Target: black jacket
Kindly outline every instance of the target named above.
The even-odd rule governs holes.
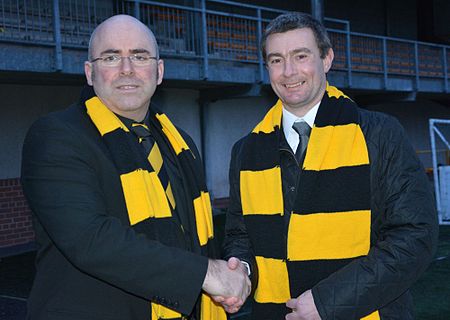
[[[172,218],[169,227],[171,237],[181,239],[170,248],[164,242],[168,235],[159,234],[156,225],[141,223],[130,226],[119,175],[103,140],[81,105],[75,105],[66,110],[51,114],[37,121],[28,132],[23,148],[22,180],[24,191],[33,213],[36,238],[39,247],[36,261],[37,271],[28,304],[28,316],[32,319],[60,320],[135,319],[151,319],[150,301],[158,303],[184,314],[190,314],[196,304],[207,269],[207,258],[193,253],[188,233],[195,234],[196,230],[185,230],[184,235],[178,220]],[[173,190],[182,190],[181,179],[173,172],[169,172]],[[183,226],[196,225],[192,216],[180,209]],[[185,137],[192,150],[196,150],[191,140]]]
[[[371,240],[372,246],[367,256],[356,259],[338,271],[314,285],[312,291],[315,303],[322,319],[358,319],[378,309],[382,319],[413,319],[413,312],[411,296],[408,290],[428,266],[436,249],[438,231],[437,216],[429,183],[423,168],[398,121],[384,114],[359,109],[361,127],[367,144],[371,169],[370,177],[371,185],[371,208],[372,212],[371,231]],[[230,204],[227,217],[224,247],[226,257],[235,256],[251,261],[253,257],[252,246],[247,234],[241,208],[239,172],[244,136],[233,148],[230,170]],[[296,191],[301,180],[301,173],[294,156],[286,141],[281,141],[280,148],[283,193],[287,223],[297,194]]]

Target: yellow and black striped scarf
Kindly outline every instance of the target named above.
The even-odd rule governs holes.
[[[136,138],[114,113],[107,108],[98,97],[93,97],[85,102],[87,113],[98,130],[110,152],[116,167],[119,173],[129,218],[130,225],[134,225],[146,219],[172,218],[172,211],[163,187],[157,175],[148,160],[140,156],[139,145]],[[159,124],[160,130],[174,152],[180,165],[180,170],[185,174],[188,194],[191,198],[195,219],[199,246],[205,247],[213,236],[213,230],[212,213],[209,196],[201,169],[195,159],[194,155],[178,131],[164,113],[150,113],[151,122]],[[208,295],[202,293],[201,302],[201,320],[221,320],[226,318],[223,308],[215,304]],[[152,319],[180,319],[182,314],[152,302]]]
[[[287,311],[284,305],[290,298],[295,298],[348,263],[354,258],[367,255],[370,245],[371,212],[370,207],[370,166],[366,142],[359,124],[359,117],[356,104],[336,88],[328,85],[320,105],[310,137],[300,177],[300,181],[296,199],[287,230],[284,218],[284,205],[279,148],[281,136],[282,102],[278,101],[255,128],[244,142],[240,174],[240,190],[243,215],[256,257],[259,275],[259,282],[255,292],[254,318],[273,319],[283,318]],[[363,319],[379,319],[377,311]]]

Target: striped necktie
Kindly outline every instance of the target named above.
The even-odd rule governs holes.
[[[298,122],[294,122],[293,126],[292,126],[295,131],[299,134],[299,143],[296,151],[295,156],[300,165],[303,161],[303,156],[307,146],[311,129],[309,125],[304,121],[300,121]]]
[[[139,139],[139,143],[143,146],[149,162],[156,173],[165,191],[170,204],[171,204],[172,209],[175,209],[175,201],[171,187],[168,175],[163,162],[163,158],[157,143],[153,138],[148,128],[145,124],[137,123],[133,123],[131,129]]]

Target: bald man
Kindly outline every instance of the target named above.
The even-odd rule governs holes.
[[[28,132],[23,149],[22,184],[34,217],[34,227],[39,248],[37,254],[37,272],[28,304],[28,317],[32,319],[96,319],[226,319],[225,312],[213,299],[227,307],[227,303],[237,310],[251,291],[246,268],[237,261],[233,263],[215,259],[212,250],[213,231],[210,202],[197,149],[189,136],[175,127],[165,115],[151,107],[150,101],[164,74],[164,63],[160,58],[155,37],[147,27],[133,17],[119,15],[107,19],[94,30],[90,40],[88,58],[84,66],[89,90],[83,94],[81,101],[65,110],[47,115],[35,122]]]

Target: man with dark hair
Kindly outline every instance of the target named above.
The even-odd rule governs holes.
[[[262,48],[272,87],[279,99],[253,131],[234,145],[230,167],[230,204],[226,219],[225,258],[236,257],[249,264],[252,277],[258,277],[251,319],[346,319],[413,319],[411,295],[408,290],[428,266],[436,248],[438,229],[433,199],[424,170],[399,123],[390,116],[361,109],[341,91],[327,83],[326,73],[330,70],[334,55],[325,27],[306,13],[288,13],[280,16],[269,24],[262,39]]]
[[[85,94],[81,102],[63,111],[51,114],[37,121],[28,132],[23,148],[22,180],[24,191],[33,213],[36,238],[38,244],[36,276],[28,303],[28,318],[35,320],[83,320],[115,319],[119,320],[170,319],[226,320],[225,311],[212,300],[241,305],[251,291],[246,269],[240,265],[229,269],[226,261],[214,259],[215,254],[212,249],[213,229],[210,202],[197,149],[189,136],[174,126],[165,114],[150,108],[150,100],[163,78],[164,67],[154,35],[145,25],[131,16],[119,15],[105,20],[94,30],[89,47],[89,61],[85,61],[85,72],[88,84],[93,87],[91,94]]]

